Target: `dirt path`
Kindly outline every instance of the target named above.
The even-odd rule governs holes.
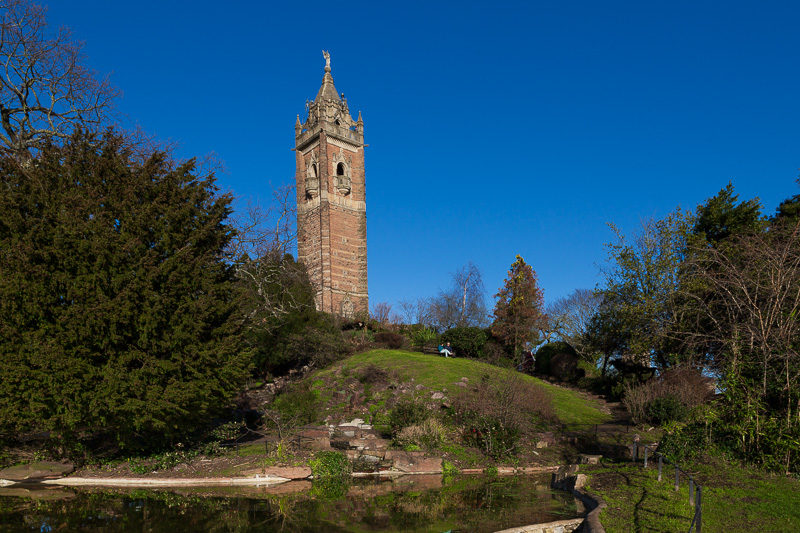
[[[636,433],[626,409],[621,402],[609,402],[603,396],[566,384],[549,383],[554,386],[572,391],[588,402],[595,405],[602,412],[609,416],[608,420],[599,424],[567,424],[561,427],[560,436],[572,444],[577,453],[592,455],[601,455],[608,458],[623,459],[630,455],[630,446]]]

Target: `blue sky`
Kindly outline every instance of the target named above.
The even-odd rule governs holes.
[[[354,116],[360,109],[365,123],[369,282],[371,303],[430,296],[449,284],[450,274],[470,260],[482,268],[489,297],[496,292],[517,253],[535,268],[548,301],[598,284],[597,265],[604,261],[603,243],[611,240],[610,221],[629,233],[646,217],[662,217],[679,205],[691,209],[732,181],[742,200],[758,196],[770,215],[780,201],[796,193],[800,151],[800,2],[701,1],[363,2],[262,2],[49,0],[50,24],[70,26],[84,43],[89,66],[108,73],[123,91],[120,110],[153,134],[180,142],[182,157],[216,152],[229,171],[217,177],[220,186],[242,196],[269,201],[271,187],[294,181],[294,120],[320,87],[325,63],[320,50],[329,50],[337,89],[345,94]]]

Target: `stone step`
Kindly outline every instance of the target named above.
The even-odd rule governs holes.
[[[429,456],[424,452],[410,452],[399,450],[373,451],[349,450],[345,452],[358,472],[381,472],[392,471],[398,473],[442,473],[442,458],[433,456]]]
[[[385,439],[381,439],[371,435],[366,438],[360,438],[344,439],[334,438],[329,442],[332,448],[344,450],[385,450],[389,447],[390,441]]]

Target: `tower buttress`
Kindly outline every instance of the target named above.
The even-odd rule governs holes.
[[[346,97],[337,93],[331,73],[330,54],[323,52],[326,62],[321,86],[314,101],[306,103],[308,115],[304,123],[300,124],[299,115],[295,125],[298,247],[298,260],[305,264],[314,287],[317,309],[349,318],[368,311],[365,183],[363,122],[360,112],[357,121],[351,117]]]

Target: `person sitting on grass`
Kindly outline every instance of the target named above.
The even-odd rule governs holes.
[[[450,355],[454,355],[454,352],[449,342],[448,343],[447,341],[446,346],[439,345],[439,353],[442,353],[447,359]]]

